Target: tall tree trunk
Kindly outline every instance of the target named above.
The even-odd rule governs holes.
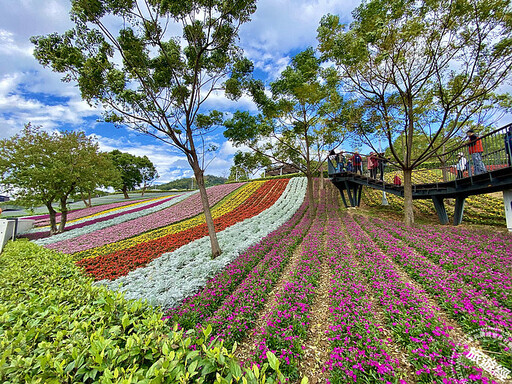
[[[404,224],[407,226],[412,226],[414,223],[413,199],[412,196],[412,170],[408,169],[403,171],[404,181]]]
[[[324,166],[323,162],[320,166],[319,174],[320,178],[319,182],[320,182],[319,186],[320,190],[324,189],[324,179],[323,164]]]
[[[61,197],[60,204],[61,213],[60,222],[58,230],[58,233],[62,233],[64,230],[67,220],[68,209],[67,208],[67,196]]]
[[[127,190],[127,186],[125,185],[123,185],[122,190],[125,199],[129,199],[128,191]]]
[[[313,188],[313,177],[309,171],[306,175],[307,179],[307,195],[309,202],[309,206],[313,209],[310,211],[314,211],[315,207],[316,204],[315,204]]]
[[[204,212],[209,235],[211,245],[212,259],[213,259],[220,255],[222,252],[219,245],[210,208],[207,194],[204,181],[203,171],[196,168],[194,172],[197,184],[200,194]]]
[[[144,185],[142,190],[141,197],[143,197],[145,193],[147,186],[147,185],[144,181]]]
[[[49,212],[50,226],[50,236],[55,234],[57,233],[56,216],[56,211],[54,210],[51,202],[49,202],[45,204]]]
[[[446,162],[443,157],[442,159],[441,157],[441,164],[442,172],[443,182],[447,182],[448,180],[448,170],[446,164]]]
[[[80,193],[80,197],[84,204],[86,208],[88,208],[92,207],[91,197],[91,193],[89,190],[88,194],[87,199],[81,191]]]
[[[412,169],[411,165],[412,163],[413,141],[414,125],[413,104],[411,92],[409,89],[407,95],[407,102],[408,106],[407,110],[408,120],[406,147],[405,166],[403,171],[404,175],[404,224],[411,227],[414,223],[414,217],[412,193]]]

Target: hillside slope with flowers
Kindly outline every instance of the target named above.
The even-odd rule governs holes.
[[[472,224],[502,227],[506,226],[503,197],[501,193],[477,195],[467,197],[465,203],[463,219],[463,224]],[[417,215],[424,217],[431,221],[437,222],[437,215],[432,200],[427,199],[425,200],[413,200],[414,208]],[[382,200],[382,192],[371,188],[364,188],[362,196],[363,203],[368,207],[380,209]],[[431,182],[435,180],[443,181],[441,176],[433,170],[428,171],[424,171],[413,174],[413,182],[418,184]],[[389,204],[388,211],[398,214],[402,214],[404,206],[403,198],[388,193],[386,196]],[[455,209],[455,203],[454,199],[445,199],[445,206],[449,217],[452,217]],[[385,175],[385,180],[391,184],[395,174],[402,176],[400,171]]]
[[[46,247],[45,252],[64,251],[94,282],[94,286],[138,303],[139,298],[164,312],[160,320],[170,332],[188,331],[187,349],[201,355],[205,343],[220,340],[241,364],[248,382],[272,365],[272,375],[283,374],[292,382],[299,382],[305,375],[313,383],[459,383],[463,382],[498,383],[510,379],[512,312],[512,238],[510,234],[436,225],[403,226],[400,222],[363,216],[357,211],[343,209],[338,191],[328,182],[322,190],[316,183],[314,203],[307,200],[305,178],[294,178],[225,185],[209,189],[214,220],[223,254],[214,260],[210,258],[208,238],[196,193],[108,208],[114,211],[91,213],[88,217],[76,218],[76,227],[53,239],[40,237],[33,241]],[[129,329],[130,313],[119,312],[119,328],[110,328],[114,333]],[[500,337],[497,342],[469,337],[488,330]],[[82,305],[106,305],[116,314],[117,308],[106,299]],[[242,370],[232,366],[233,375],[241,382]],[[120,222],[123,212],[138,217]],[[197,377],[214,372],[204,368]],[[486,361],[492,354],[492,368]],[[84,232],[88,226],[99,229]],[[477,353],[481,360],[471,359]]]

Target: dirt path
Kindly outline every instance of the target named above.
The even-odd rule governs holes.
[[[296,248],[286,267],[277,283],[269,294],[264,306],[260,313],[253,329],[243,341],[239,343],[235,354],[238,359],[244,363],[250,362],[253,356],[255,355],[259,341],[260,330],[265,327],[268,316],[271,314],[276,303],[276,294],[282,290],[285,284],[289,281],[290,277],[301,259],[301,254],[302,242]]]
[[[314,300],[309,313],[310,325],[305,343],[303,346],[304,355],[300,362],[299,367],[301,377],[307,376],[311,384],[325,383],[328,377],[328,373],[322,371],[325,364],[329,359],[331,348],[328,336],[330,320],[330,308],[329,292],[331,285],[332,274],[328,258],[325,254],[321,267],[321,276]],[[326,240],[324,237],[323,246],[323,250],[327,248]]]

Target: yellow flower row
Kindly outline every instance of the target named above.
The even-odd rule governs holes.
[[[479,195],[471,196],[466,199],[464,222],[475,223],[497,225],[496,223],[504,223],[504,213],[503,200],[499,198],[487,194],[485,195]],[[442,172],[439,170],[427,170],[419,172],[413,172],[412,182],[418,184],[432,182],[432,180],[442,181]],[[427,215],[436,216],[436,212],[433,204],[431,200],[414,200],[413,204],[416,209]],[[364,197],[366,204],[373,206],[378,206],[381,204],[382,192],[373,189],[367,188]],[[395,211],[403,211],[403,199],[388,193],[387,198],[390,205]],[[454,206],[452,202],[448,201],[445,206],[449,216],[453,215],[454,210]],[[387,182],[392,182],[392,178],[396,172],[401,177],[403,177],[401,170],[384,175]]]
[[[97,256],[111,253],[138,245],[145,242],[154,240],[162,237],[180,232],[199,225],[205,223],[205,217],[203,212],[201,214],[191,218],[160,228],[124,240],[83,251],[76,254],[77,259],[91,258]],[[246,184],[229,195],[213,207],[211,211],[213,219],[217,218],[236,209],[241,204],[258,189],[260,188],[264,181],[256,181]]]
[[[124,209],[132,207],[135,207],[141,204],[145,204],[150,202],[154,202],[162,199],[169,198],[169,196],[162,196],[164,197],[159,197],[138,202],[127,205],[125,205],[98,212],[97,213],[82,217],[72,220],[68,220],[67,223],[68,224],[82,220],[91,218],[108,213],[118,211],[116,210]],[[43,226],[39,228],[48,228],[51,226],[47,225],[49,226]]]

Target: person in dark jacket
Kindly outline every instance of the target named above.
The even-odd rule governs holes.
[[[512,166],[512,125],[505,134],[504,139],[505,151],[507,156],[508,166]]]
[[[339,173],[344,172],[345,166],[345,161],[346,159],[343,151],[341,151],[336,155],[337,167],[337,172]]]
[[[336,158],[337,156],[334,150],[335,149],[331,149],[328,155],[328,158],[330,162],[334,168],[334,172],[336,172],[337,167]]]
[[[359,151],[355,151],[353,156],[351,158],[352,166],[354,170],[355,173],[359,173],[358,172],[362,175],[363,174],[362,163],[362,159],[358,152]]]

